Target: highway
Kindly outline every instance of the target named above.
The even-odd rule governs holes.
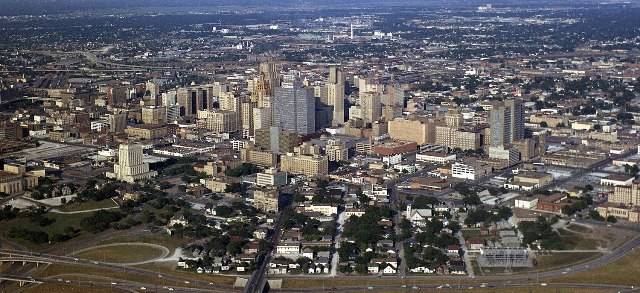
[[[166,282],[183,285],[172,288],[181,292],[239,292],[239,290],[228,285],[215,284],[213,283],[168,275],[161,274],[154,271],[103,262],[89,260],[72,257],[40,253],[34,253],[30,251],[3,249],[0,253],[3,256],[1,261],[7,262],[13,260],[18,263],[28,260],[51,263],[51,264],[74,265],[83,266],[91,268],[128,272],[158,279],[158,283],[152,284],[123,280],[112,278],[107,278],[100,276],[86,275],[86,277],[94,277],[108,280],[103,282],[99,281],[81,281],[62,280],[66,283],[72,283],[85,286],[89,286],[116,287],[128,290],[139,290],[140,287],[151,288],[157,287],[159,283]],[[61,278],[54,277],[46,278],[29,278],[30,279],[43,282],[60,282]],[[20,277],[6,274],[0,274],[0,277]],[[168,291],[170,289],[164,288]]]

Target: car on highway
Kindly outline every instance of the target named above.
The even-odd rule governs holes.
[[[545,283],[542,283],[539,285],[543,286],[547,286],[549,284]]]
[[[146,290],[146,287],[141,287],[138,289],[142,290]]]

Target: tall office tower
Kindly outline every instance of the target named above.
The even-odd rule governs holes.
[[[253,110],[257,104],[251,101],[247,100],[241,103],[241,122],[243,137],[249,137],[254,135],[254,125]]]
[[[113,106],[122,106],[126,104],[127,100],[127,94],[128,90],[126,86],[114,86],[110,88],[109,88],[107,92],[107,101],[108,105]]]
[[[259,129],[255,131],[255,142],[256,146],[262,149],[271,151],[273,153],[285,153],[292,152],[296,146],[297,146],[302,142],[301,137],[297,134],[293,132],[285,130],[280,129],[277,127],[269,127],[267,128]]]
[[[266,80],[268,84],[269,92],[269,96],[275,96],[275,89],[280,86],[280,76],[275,62],[271,61],[267,61],[269,62],[264,62],[260,64],[259,69],[260,73],[264,75]]]
[[[164,93],[162,93],[161,96],[161,104],[166,107],[173,106],[177,104],[177,91],[175,90],[171,90]]]
[[[181,107],[180,112],[182,117],[188,118],[192,118],[196,116],[198,110],[197,107],[197,91],[187,88],[179,88],[177,91],[177,99],[178,103]]]
[[[207,125],[207,129],[211,130],[216,133],[223,133],[234,132],[238,130],[238,116],[235,112],[220,110],[222,111],[218,111],[208,112],[206,120]]]
[[[120,144],[118,155],[118,163],[114,165],[114,173],[107,173],[107,177],[114,178],[123,181],[132,183],[137,180],[148,179],[157,175],[157,171],[149,171],[149,164],[143,162],[143,151],[141,146],[137,144]]]
[[[384,105],[404,106],[404,98],[405,92],[402,88],[399,83],[395,83],[390,85],[386,88],[386,101],[383,101]]]
[[[215,91],[214,86],[215,85],[207,84],[209,85],[204,85],[197,87],[197,89],[200,98],[198,106],[198,110],[212,110],[213,108],[213,92]]]
[[[366,123],[370,123],[376,121],[380,119],[382,115],[382,110],[381,97],[378,92],[367,92],[360,95],[360,104],[362,120]]]
[[[223,92],[219,94],[219,96],[218,101],[220,110],[231,111],[236,112],[240,112],[240,107],[241,105],[240,98],[236,96],[231,92]]]
[[[331,125],[336,126],[344,124],[344,119],[345,115],[344,111],[345,87],[345,80],[341,70],[339,66],[335,65],[331,65],[329,68],[329,78],[327,84],[327,99],[328,105],[333,106],[333,111]]]
[[[156,98],[160,93],[160,85],[151,80],[149,81],[147,81],[145,86],[149,96],[153,98]]]
[[[321,103],[325,105],[329,105],[328,96],[327,86],[323,85],[319,85],[317,84],[313,86],[314,93],[314,97],[318,98],[320,103]]]
[[[445,115],[445,124],[449,127],[454,128],[458,128],[462,126],[463,126],[464,120],[463,116],[459,109],[449,109],[447,113]]]
[[[142,108],[141,113],[143,123],[146,124],[163,125],[167,123],[167,108],[163,106],[161,107],[150,106]]]
[[[495,147],[500,146],[506,146],[511,144],[516,141],[524,139],[524,108],[521,99],[510,99],[493,105],[489,115],[490,135],[490,144]]]
[[[300,82],[294,75],[288,75],[284,77],[281,87],[276,88],[274,102],[272,107],[273,111],[274,125],[283,129],[295,132],[302,135],[310,134],[315,132],[315,98],[310,90],[302,87]]]
[[[265,73],[261,71],[258,78],[257,78],[255,86],[252,92],[251,101],[259,105],[261,105],[265,102],[263,100],[270,96],[272,92],[269,82]]]
[[[510,133],[511,135],[510,139],[510,143],[520,140],[524,139],[524,107],[521,99],[511,99],[504,101],[506,107],[510,108],[511,124],[511,129]]]
[[[166,106],[167,112],[167,121],[173,122],[178,120],[180,117],[180,105],[176,104],[174,105]]]
[[[192,118],[196,116],[198,111],[203,110],[211,110],[213,107],[213,94],[215,91],[214,85],[203,85],[205,86],[200,86],[185,88],[179,88],[177,91],[177,101],[181,108],[181,115],[188,118]]]
[[[125,112],[120,112],[122,113],[118,113],[110,114],[108,117],[109,126],[109,131],[113,133],[123,133],[127,125],[127,113]]]
[[[255,136],[256,131],[262,129],[270,127],[272,124],[272,112],[270,107],[266,107],[268,108],[254,108],[253,111],[253,123],[254,133],[253,135]]]
[[[511,137],[511,112],[510,108],[501,103],[494,105],[490,112],[488,121],[490,128],[490,147],[500,147],[504,148],[508,144],[510,143]]]

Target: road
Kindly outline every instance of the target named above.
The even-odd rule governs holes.
[[[336,233],[334,241],[335,245],[335,251],[332,256],[331,262],[331,266],[330,277],[334,277],[337,276],[337,273],[339,261],[339,255],[338,250],[340,247],[342,233],[344,228],[344,224],[346,220],[346,214],[343,210],[343,212],[339,214],[336,222],[337,226]]]
[[[278,213],[276,222],[274,226],[274,230],[271,239],[272,247],[265,252],[262,261],[258,263],[258,266],[251,276],[244,289],[244,293],[250,293],[261,292],[265,286],[267,281],[266,276],[267,267],[271,260],[273,250],[279,241],[280,237],[282,233],[282,223],[283,211]]]
[[[65,256],[41,253],[34,253],[30,251],[2,249],[0,255],[7,257],[12,257],[18,259],[25,259],[25,258],[47,262],[54,264],[83,266],[84,267],[105,270],[124,271],[132,274],[136,274],[157,279],[158,283],[165,282],[183,285],[174,288],[180,288],[180,292],[234,292],[234,288],[228,285],[216,284],[193,279],[160,274],[158,272],[127,266]],[[139,290],[140,287],[152,288],[157,286],[157,284],[151,284],[98,276],[93,276],[94,278],[107,279],[108,281],[102,282],[92,281],[80,282],[72,281],[73,283],[88,286],[97,286],[108,287],[113,286],[112,282],[118,283],[117,288],[129,290]],[[36,280],[49,283],[54,282],[61,282],[54,278],[32,278]],[[3,277],[9,276],[16,277],[12,275],[0,274]]]
[[[549,287],[565,287],[591,289],[615,289],[622,292],[629,292],[633,291],[630,286],[605,284],[573,283],[554,283],[547,281],[550,279],[582,272],[607,265],[623,257],[627,254],[640,246],[640,235],[632,239],[608,253],[590,261],[563,268],[556,269],[543,272],[493,276],[476,276],[476,278],[471,278],[467,276],[443,276],[439,275],[419,276],[415,276],[409,275],[404,278],[406,284],[418,286],[421,289],[433,289],[446,284],[460,284],[457,286],[451,286],[451,288],[462,289],[468,289],[468,287],[484,283],[493,288],[512,288],[528,286],[540,286],[541,282],[547,282]],[[329,288],[327,289],[333,292],[342,291],[364,290],[368,288],[366,279],[376,279],[381,278],[376,276],[359,276],[353,278],[362,280],[362,285],[345,286]],[[322,291],[322,287],[309,287],[311,288],[281,289],[279,291],[296,292],[309,292]],[[394,288],[398,288],[400,285],[375,285],[375,289]],[[397,276],[382,276],[381,279],[397,279]],[[442,281],[442,285],[434,284],[434,280]]]

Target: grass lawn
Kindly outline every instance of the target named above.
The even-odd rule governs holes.
[[[150,243],[164,246],[168,248],[173,254],[173,250],[186,244],[187,244],[188,240],[175,237],[172,237],[166,233],[156,233],[152,234],[149,234],[130,236],[109,238],[111,239],[103,241],[99,245],[106,244],[116,243],[131,242],[139,242]]]
[[[59,209],[64,212],[81,211],[97,209],[106,208],[110,208],[117,207],[117,204],[113,200],[109,199],[98,201],[91,201],[78,202],[70,203],[60,207]]]
[[[76,257],[104,262],[123,263],[146,261],[152,259],[162,256],[163,251],[157,248],[141,245],[113,245],[115,246],[100,247],[75,254]]]
[[[574,250],[591,250],[596,249],[599,247],[607,247],[607,242],[602,240],[585,237],[586,234],[577,233],[567,229],[562,228],[557,230],[562,239],[565,245],[566,243],[567,249]]]
[[[556,268],[564,267],[570,265],[582,262],[592,259],[601,255],[600,253],[584,252],[572,252],[568,253],[553,253],[549,255],[543,255],[537,257],[537,264],[535,267],[536,270],[541,271],[548,270]]]
[[[636,249],[627,255],[613,263],[606,266],[587,271],[560,277],[551,280],[555,282],[567,282],[590,283],[598,283],[622,285],[627,285],[640,286],[640,262],[637,260],[640,259],[640,249]]]
[[[52,224],[42,227],[37,223],[32,222],[30,218],[26,217],[18,217],[14,219],[2,222],[0,226],[0,232],[3,236],[8,238],[7,235],[9,231],[12,227],[19,227],[37,231],[42,231],[47,233],[51,236],[57,234],[64,234],[65,227],[73,227],[79,230],[81,220],[90,215],[92,213],[80,214],[64,214],[48,213],[46,217],[56,220]],[[13,240],[29,248],[34,249],[42,248],[49,245],[48,244],[38,245],[25,240],[10,238]]]
[[[566,228],[572,231],[573,231],[581,233],[590,233],[594,231],[591,228],[580,225],[574,224],[569,224]]]

